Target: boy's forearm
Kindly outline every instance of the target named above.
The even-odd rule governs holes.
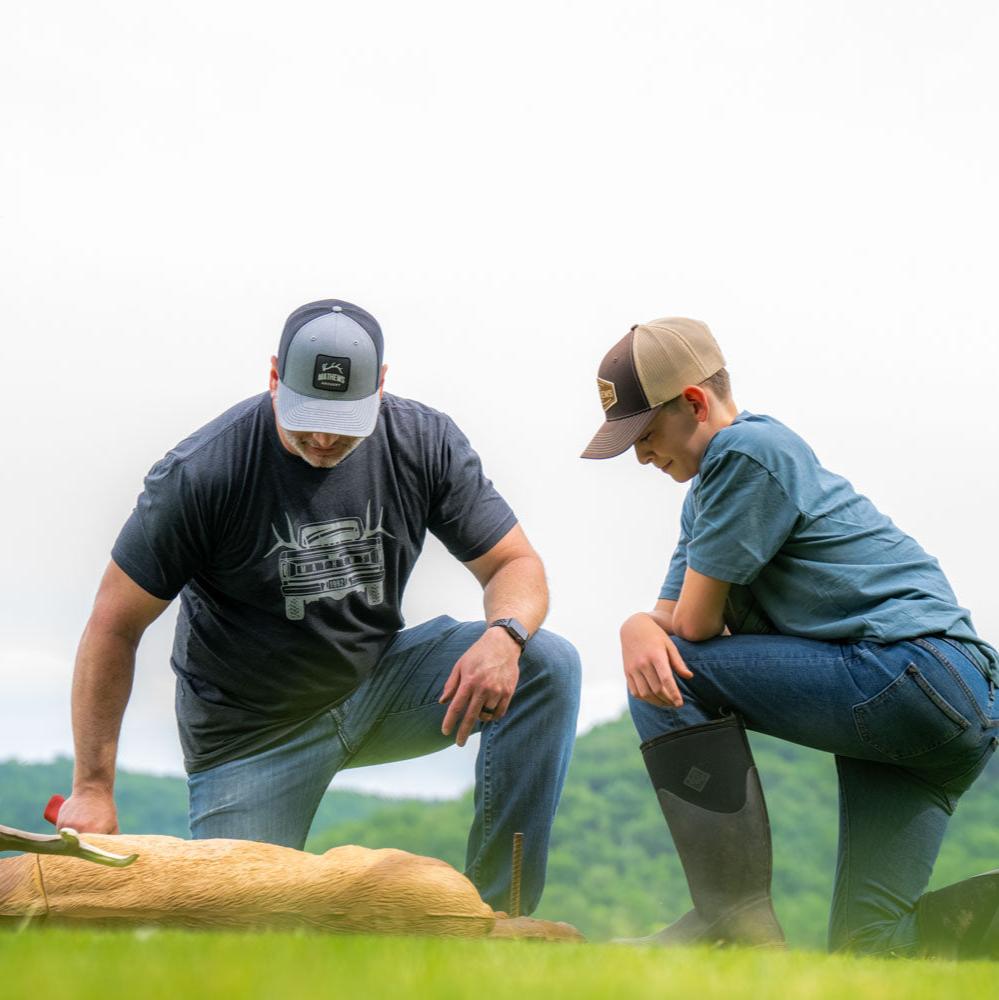
[[[627,619],[622,627],[625,628],[631,623],[643,624],[646,619],[649,619],[663,631],[668,635],[673,635],[672,624],[672,612],[660,609],[652,609],[654,610],[636,612]]]
[[[673,612],[661,609],[655,609],[644,613],[659,625],[661,629],[669,635],[673,635]]]

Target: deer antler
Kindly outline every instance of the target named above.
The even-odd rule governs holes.
[[[14,850],[32,853],[76,857],[110,867],[123,868],[129,866],[139,857],[135,854],[126,856],[112,853],[85,843],[79,839],[79,834],[70,828],[64,828],[56,835],[41,835],[27,832],[0,825],[0,850]]]

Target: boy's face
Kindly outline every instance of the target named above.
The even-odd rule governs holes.
[[[698,418],[698,403],[683,398],[663,406],[644,433],[633,445],[639,463],[652,465],[671,476],[678,483],[687,482],[697,474],[702,457],[713,432],[705,433],[707,429],[705,421]]]

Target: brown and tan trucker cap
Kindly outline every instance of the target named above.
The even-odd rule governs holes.
[[[635,325],[605,356],[599,368],[597,380],[599,395],[607,419],[580,457],[591,459],[604,459],[620,455],[640,437],[663,404],[679,396],[686,386],[699,384],[724,367],[725,362],[719,347],[706,324],[689,318],[663,318]]]

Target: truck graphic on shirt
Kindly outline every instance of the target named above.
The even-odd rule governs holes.
[[[307,524],[299,528],[296,544],[280,552],[279,563],[281,588],[285,601],[286,617],[290,620],[303,620],[307,603],[324,598],[342,599],[352,592],[363,592],[369,606],[381,604],[384,599],[385,562],[381,533],[366,531],[359,517],[345,517],[334,520]]]

